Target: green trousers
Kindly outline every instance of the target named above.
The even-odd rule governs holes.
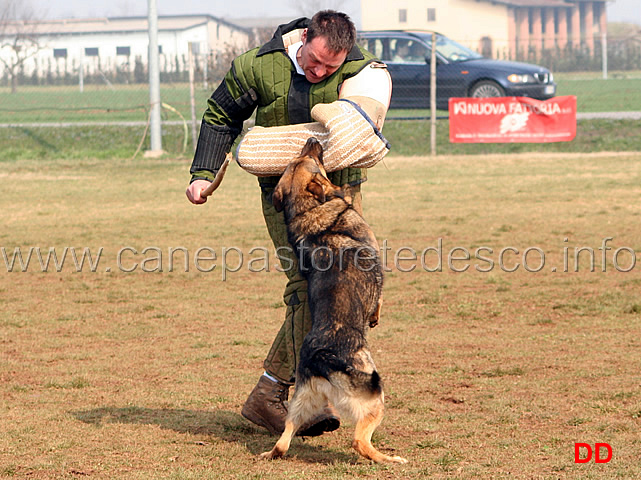
[[[276,337],[264,362],[265,371],[285,384],[293,384],[299,359],[300,348],[304,338],[311,328],[311,316],[307,299],[307,282],[299,272],[297,257],[288,241],[284,216],[283,212],[277,212],[272,203],[272,196],[275,185],[269,185],[261,184],[261,196],[263,213],[267,228],[288,280],[283,297],[286,308],[285,319]],[[353,187],[354,208],[361,214],[361,201],[360,184]]]

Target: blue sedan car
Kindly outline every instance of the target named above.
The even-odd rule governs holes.
[[[436,34],[436,45],[437,109],[447,109],[449,97],[483,97],[522,96],[542,100],[552,98],[556,92],[556,85],[549,70],[532,64],[488,59],[474,51],[440,34]],[[430,66],[432,39],[432,32],[420,31],[369,31],[358,33],[358,43],[367,49],[387,64],[393,83],[391,108],[428,108],[430,103]]]

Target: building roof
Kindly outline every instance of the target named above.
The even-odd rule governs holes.
[[[148,17],[105,17],[103,18],[80,18],[34,21],[18,21],[6,25],[3,33],[11,36],[13,26],[13,33],[27,31],[32,35],[53,35],[78,34],[148,32]],[[179,31],[205,24],[210,21],[226,25],[230,28],[249,34],[250,30],[219,18],[208,15],[179,15],[175,16],[158,16],[158,31]]]

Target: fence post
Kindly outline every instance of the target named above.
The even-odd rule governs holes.
[[[602,65],[603,79],[607,80],[608,76],[608,62],[607,39],[607,33],[603,32],[602,35],[602,40],[601,44],[602,50]]]
[[[79,69],[79,89],[80,93],[84,93],[84,52],[82,48],[81,48],[80,52]]]
[[[432,31],[432,42],[430,66],[430,99],[431,121],[430,139],[431,141],[431,155],[436,156],[436,33]]]
[[[197,125],[195,109],[194,80],[194,61],[192,41],[188,43],[189,63],[189,74],[190,96],[191,121],[192,127],[192,145],[195,152],[197,142]]]
[[[202,56],[203,58],[203,88],[206,92],[208,89],[208,70],[209,54],[210,54],[209,50],[209,46],[206,42],[205,47],[205,51]]]

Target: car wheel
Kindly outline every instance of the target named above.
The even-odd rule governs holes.
[[[473,86],[470,92],[470,96],[474,98],[493,97],[500,97],[505,96],[505,91],[500,85],[495,82],[491,81],[481,81]]]

